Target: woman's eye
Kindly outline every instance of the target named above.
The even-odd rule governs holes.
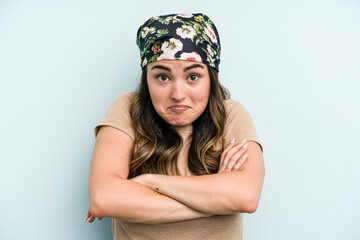
[[[165,75],[161,75],[157,76],[157,79],[162,82],[169,80],[167,79],[169,78]]]
[[[189,77],[189,80],[193,82],[198,80],[199,78],[199,76],[195,74],[191,74]]]

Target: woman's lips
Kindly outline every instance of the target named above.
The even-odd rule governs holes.
[[[182,105],[174,105],[169,107],[172,111],[179,112],[187,110],[189,107],[190,106]]]

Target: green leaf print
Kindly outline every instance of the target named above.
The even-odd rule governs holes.
[[[213,24],[212,20],[208,19],[208,21],[204,22],[209,25],[210,25],[211,28],[213,28],[214,22]]]
[[[210,38],[205,34],[203,34],[203,37],[207,40],[205,41],[211,42]]]
[[[200,29],[203,27],[199,26],[201,25],[196,23],[194,26],[194,28],[197,34],[202,34],[202,33]]]
[[[158,29],[156,35],[156,37],[160,37],[165,34],[169,33],[169,30],[167,29]]]
[[[195,42],[195,45],[198,45],[199,42],[201,42],[200,38],[197,38]]]
[[[155,54],[157,55],[153,55],[148,61],[148,62],[152,62],[156,61],[159,56],[159,54]]]
[[[158,23],[159,22],[162,24],[169,25],[169,24],[171,20],[172,19],[166,18],[164,19],[158,19]]]

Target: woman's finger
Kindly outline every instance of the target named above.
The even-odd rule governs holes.
[[[225,149],[224,151],[225,153],[232,148],[232,147],[235,143],[235,138],[233,138]]]
[[[247,155],[248,156],[246,152],[234,166],[233,165],[232,171],[238,171],[243,164],[244,164],[247,159]]]
[[[234,146],[235,142],[235,138],[233,138],[225,149],[221,155],[220,163],[220,167],[222,165],[224,157],[229,150]]]
[[[243,148],[245,148],[246,150],[247,146],[246,139],[245,139],[240,143],[235,145],[229,150],[224,154],[223,160],[219,169],[223,171],[227,169],[227,167],[228,163],[231,158],[235,153]]]
[[[87,222],[91,223],[94,222],[95,218],[92,214],[88,219]]]
[[[229,160],[225,169],[227,170],[225,171],[232,171],[233,167],[240,161],[247,150],[246,146],[240,149],[234,154],[233,155]]]
[[[84,220],[85,221],[87,222],[89,218],[91,215],[90,211],[89,210]]]
[[[235,138],[234,138],[227,147],[224,151],[221,156],[219,169],[220,169],[224,170],[230,157],[233,155],[234,149],[234,147],[236,152],[236,147],[239,146],[243,145],[246,141],[246,139],[245,139],[239,144],[235,144]]]
[[[95,222],[93,221],[97,218],[95,216],[90,213],[90,211],[88,211],[87,216],[86,216],[84,221],[88,222],[89,223]],[[102,217],[98,217],[97,216],[98,220],[102,220],[104,218]]]

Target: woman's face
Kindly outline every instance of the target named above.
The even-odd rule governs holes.
[[[191,61],[177,60],[162,60],[149,63],[147,66],[147,82],[152,103],[157,113],[168,123],[173,126],[185,126],[191,124],[200,116],[207,106],[210,92],[210,78],[207,66],[206,64]]]

